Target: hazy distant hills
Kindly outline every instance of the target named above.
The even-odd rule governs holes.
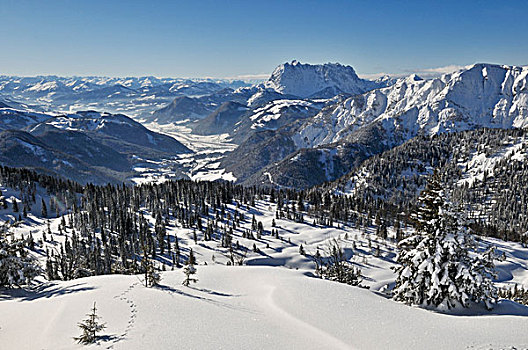
[[[20,103],[37,106],[43,111],[51,111],[72,112],[89,109],[114,113],[123,113],[135,117],[146,114],[161,108],[179,96],[203,96],[227,88],[237,88],[250,85],[238,80],[207,79],[185,79],[146,77],[130,77],[122,78],[100,77],[68,77],[46,76],[28,77],[0,76],[0,102],[2,95]],[[21,107],[7,102],[8,107],[17,108]]]

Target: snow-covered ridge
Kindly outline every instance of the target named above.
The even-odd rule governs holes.
[[[63,129],[73,131],[95,131],[105,127],[106,123],[110,123],[131,126],[133,122],[130,118],[123,116],[112,114],[89,111],[87,112],[80,112],[77,114],[69,114],[65,116],[59,116],[48,120],[46,123],[60,129]]]
[[[295,106],[302,109],[306,109],[310,107],[315,107],[314,103],[309,101],[303,100],[287,100],[275,100],[270,102],[264,106],[254,110],[254,114],[252,114],[249,118],[253,123],[250,129],[256,129],[265,127],[270,121],[279,119],[282,115],[283,110],[287,108]]]
[[[391,86],[370,91],[358,96],[354,96],[336,105],[331,110],[325,109],[305,125],[294,138],[298,147],[312,147],[337,141],[361,127],[373,122],[380,122],[389,133],[397,131],[407,138],[420,134],[432,134],[473,129],[477,127],[504,128],[523,128],[528,126],[528,67],[505,66],[488,64],[475,64],[469,68],[429,80],[423,80],[416,76],[399,79]]]

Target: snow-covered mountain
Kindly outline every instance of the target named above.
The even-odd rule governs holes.
[[[431,134],[472,129],[478,127],[507,128],[522,128],[528,125],[528,67],[503,66],[487,64],[475,64],[470,68],[429,80],[423,80],[414,75],[399,80],[392,86],[371,91],[361,95],[352,97],[338,104],[332,109],[322,112],[301,128],[294,138],[299,147],[312,147],[338,141],[357,129],[370,123],[383,123],[385,127],[399,133],[408,138],[418,134]]]
[[[226,102],[236,102],[253,109],[257,109],[274,100],[290,100],[309,99],[313,100],[330,99],[340,94],[351,95],[359,94],[373,89],[390,85],[395,81],[389,78],[372,81],[359,78],[352,67],[330,63],[317,65],[305,64],[294,61],[282,64],[276,68],[266,82],[249,87],[242,87],[231,91],[225,90],[200,97],[188,98],[177,98],[169,105],[155,112],[151,116],[147,116],[148,121],[168,123],[186,120],[193,121],[204,118]]]
[[[418,135],[431,135],[447,132],[454,132],[485,127],[494,128],[525,128],[528,124],[528,68],[487,64],[476,64],[466,69],[429,80],[424,80],[414,75],[399,80],[393,85],[350,97],[324,109],[315,116],[306,120],[302,125],[292,125],[268,136],[266,141],[267,147],[257,143],[242,145],[240,152],[249,153],[248,147],[267,151],[274,143],[273,148],[281,148],[280,144],[288,145],[290,151],[292,142],[294,151],[301,152],[297,156],[293,154],[284,158],[283,162],[279,159],[270,159],[278,169],[269,169],[260,174],[258,182],[266,178],[263,173],[276,173],[280,179],[274,179],[275,184],[281,184],[280,174],[288,173],[289,180],[292,176],[287,169],[300,160],[313,159],[312,167],[326,168],[325,175],[319,181],[333,180],[347,172],[347,167],[367,157],[400,144]],[[310,173],[305,163],[300,167]],[[244,178],[244,175],[235,173],[236,178]],[[302,185],[316,185],[314,181]],[[253,169],[246,174],[254,174]]]
[[[376,82],[359,78],[354,69],[350,66],[345,66],[338,63],[328,63],[320,65],[304,64],[295,60],[290,63],[286,63],[282,64],[275,69],[270,77],[263,85],[282,94],[297,96],[303,98],[329,98],[341,93],[356,94],[363,93],[372,89],[383,85],[383,82]]]

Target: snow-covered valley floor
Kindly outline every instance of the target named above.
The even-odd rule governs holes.
[[[192,180],[207,180],[212,181],[220,179],[231,181],[237,181],[232,173],[226,173],[225,169],[219,168],[220,164],[219,160],[228,152],[232,151],[238,146],[230,142],[227,134],[205,136],[193,134],[190,128],[180,124],[159,124],[152,122],[144,125],[148,128],[155,131],[172,137],[176,139],[194,152],[187,154],[183,154],[173,159],[162,159],[158,161],[147,161],[134,169],[141,174],[131,179],[135,183],[157,182],[167,180],[173,177],[174,169],[179,169]]]

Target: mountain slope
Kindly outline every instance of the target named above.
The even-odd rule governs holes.
[[[419,136],[397,147],[372,157],[355,167],[347,174],[338,180],[322,187],[363,200],[382,200],[399,208],[409,208],[425,185],[428,176],[436,169],[444,181],[452,199],[464,207],[468,216],[493,227],[499,231],[501,238],[521,240],[518,233],[528,231],[528,217],[522,214],[528,210],[528,201],[525,195],[525,185],[528,181],[528,170],[526,164],[528,145],[528,131],[524,129],[479,129],[465,132],[440,134],[433,137]],[[517,233],[513,233],[514,226]]]
[[[124,115],[116,114],[101,113],[93,111],[83,111],[75,114],[55,117],[44,122],[57,128],[67,130],[81,131],[119,152],[129,154],[135,154],[143,156],[147,156],[172,155],[192,152],[178,141],[171,137],[151,131],[146,128],[141,124]]]
[[[49,131],[44,133],[39,137],[23,131],[14,130],[0,131],[0,163],[5,166],[20,167],[37,170],[44,173],[57,175],[83,183],[92,183],[123,182],[131,173],[131,165],[124,156],[103,146],[79,133],[69,132],[60,132],[56,133]],[[55,142],[63,138],[70,138],[69,143],[56,145]]]
[[[83,183],[91,182],[98,183],[115,183],[128,182],[133,176],[145,171],[159,168],[164,161],[173,159],[182,154],[193,153],[189,149],[172,137],[151,131],[139,123],[123,115],[118,115],[88,111],[59,116],[3,107],[0,111],[0,131],[4,130],[0,137],[2,144],[0,148],[0,164],[16,167],[25,167],[57,175]],[[186,177],[173,160],[170,172],[173,178]]]
[[[19,130],[24,129],[32,125],[43,122],[53,117],[48,114],[32,112],[24,110],[20,110],[11,108],[0,108],[0,130]]]
[[[200,135],[208,135],[228,133],[232,133],[235,126],[249,109],[244,105],[236,102],[228,101],[230,102],[225,102],[206,118],[198,121],[193,126],[193,132]]]

